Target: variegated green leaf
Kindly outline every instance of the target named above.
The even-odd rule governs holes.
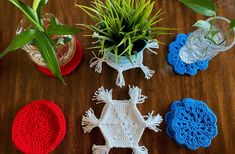
[[[180,2],[181,2],[188,7],[197,12],[206,16],[215,16],[216,14],[217,8],[215,3],[211,0],[180,0]]]

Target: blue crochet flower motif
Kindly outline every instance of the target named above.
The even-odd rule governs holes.
[[[167,59],[169,64],[172,65],[174,72],[180,75],[184,75],[186,74],[192,76],[196,75],[199,70],[204,70],[208,68],[209,62],[208,60],[198,61],[194,63],[190,64],[187,64],[182,61],[179,55],[180,49],[185,45],[190,34],[188,35],[182,34],[178,34],[175,40],[169,44],[168,51]]]
[[[210,146],[211,142],[211,140],[218,134],[217,123],[216,125],[217,120],[216,116],[208,107],[205,103],[199,100],[195,100],[190,98],[186,98],[181,101],[176,101],[171,105],[170,110],[165,116],[165,121],[167,125],[166,130],[167,135],[172,138],[174,138],[176,142],[180,145],[185,146],[191,150],[195,150],[199,148],[199,147],[203,147],[205,148]]]

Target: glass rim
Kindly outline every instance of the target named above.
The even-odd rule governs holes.
[[[71,59],[75,54],[77,46],[76,45],[76,39],[74,35],[60,35],[63,36],[71,37],[71,41],[70,42],[71,48],[75,48],[74,49],[71,53],[69,58],[64,62],[64,60],[60,60],[57,56],[59,63],[59,65],[62,66],[66,64],[71,60],[68,59]],[[47,67],[47,63],[46,65],[45,61],[36,61],[32,54],[30,54],[29,50],[33,50],[32,48],[38,47],[35,45],[27,44],[22,47],[22,48],[29,56],[32,61],[36,64],[40,66],[48,68]],[[28,17],[23,17],[19,22],[17,26],[16,33],[17,35],[21,33],[26,30],[25,26],[29,28],[30,28],[31,24],[27,18]],[[50,18],[54,16],[58,24],[61,24],[57,18],[56,16],[55,16],[51,13],[46,13],[42,15],[42,21],[46,21],[46,22],[50,21]],[[37,52],[39,52],[37,48]]]
[[[235,37],[234,35],[233,41],[232,40],[231,44],[226,47],[225,47],[219,51],[226,51],[232,48],[235,44]],[[229,25],[231,21],[228,19],[222,16],[216,16],[215,18],[221,20],[226,21]],[[211,17],[209,18],[205,21],[209,21],[208,22],[214,19],[214,18],[215,17]],[[235,35],[235,28],[233,28],[233,32],[234,34]]]

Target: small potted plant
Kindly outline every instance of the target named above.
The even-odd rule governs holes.
[[[74,34],[77,34],[80,30],[76,28],[67,25],[63,25],[56,19],[54,15],[50,14],[43,14],[42,11],[43,7],[47,4],[48,0],[34,0],[32,8],[20,0],[8,0],[23,12],[26,17],[22,20],[20,22],[17,29],[17,34],[8,47],[0,54],[0,58],[4,57],[8,53],[17,49],[21,48],[25,50],[36,65],[40,66],[40,68],[49,69],[51,73],[59,79],[64,83],[63,77],[62,76],[60,67],[66,64],[71,61],[76,53],[76,40]]]
[[[146,48],[150,51],[156,54],[157,53],[149,48],[155,49],[159,47],[158,44],[159,43],[155,38],[159,35],[163,34],[167,34],[166,30],[170,30],[169,28],[157,27],[153,27],[156,25],[162,20],[161,15],[161,9],[155,15],[151,16],[154,7],[154,3],[149,0],[106,0],[104,3],[100,0],[96,0],[92,2],[92,7],[81,5],[76,5],[79,7],[91,17],[96,23],[95,25],[88,25],[80,24],[93,31],[93,35],[87,35],[98,40],[95,42],[93,42],[94,46],[88,49],[99,49],[99,54],[103,55],[100,59],[96,55],[91,61],[90,67],[96,66],[95,71],[99,73],[102,71],[102,63],[105,62],[111,67],[117,70],[118,74],[116,84],[121,87],[125,85],[125,83],[123,75],[123,71],[134,68],[141,68],[145,74],[145,78],[150,79],[155,71],[150,70],[142,64],[143,58],[143,53]]]
[[[233,47],[235,43],[235,19],[230,20],[224,17],[216,16],[217,6],[213,1],[209,0],[179,0],[184,4],[193,10],[203,15],[212,17],[206,20],[198,20],[193,26],[197,27],[198,29],[191,33],[191,34],[187,40],[186,45],[182,47],[179,53],[180,57],[185,63],[190,64],[200,60],[210,60],[219,53],[223,51],[226,51]]]

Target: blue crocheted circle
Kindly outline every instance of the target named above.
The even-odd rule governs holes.
[[[190,64],[187,64],[182,61],[179,55],[180,49],[185,45],[190,34],[188,35],[182,34],[178,34],[176,37],[175,41],[174,41],[169,44],[168,51],[167,60],[170,65],[172,65],[174,72],[180,75],[184,75],[186,74],[192,76],[196,75],[199,70],[204,70],[208,68],[209,62],[208,60],[198,61],[194,63]]]
[[[212,138],[213,139],[218,134],[217,121],[216,115],[208,107],[205,103],[199,100],[195,100],[190,98],[186,98],[181,101],[174,101],[170,108],[170,111],[166,113],[165,117],[165,121],[167,125],[166,130],[167,135],[172,138],[174,138],[176,142],[180,145],[185,146],[191,150],[195,150],[199,148],[199,147],[203,147],[205,148],[210,146]]]

